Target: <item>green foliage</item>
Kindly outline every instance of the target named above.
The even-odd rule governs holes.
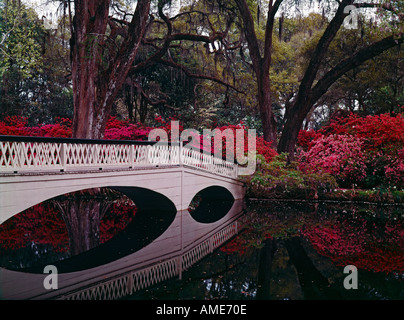
[[[41,47],[38,41],[39,34],[43,31],[42,26],[38,21],[37,16],[33,9],[28,9],[14,1],[9,1],[7,7],[0,10],[1,21],[0,26],[0,37],[1,41],[0,52],[0,77],[3,77],[5,73],[18,72],[23,79],[31,77],[32,72],[40,70],[42,60]]]
[[[41,21],[34,10],[26,7],[17,1],[8,1],[7,5],[0,9],[0,118],[11,115],[18,115],[27,117],[30,123],[35,124],[42,122],[52,122],[57,116],[64,117],[72,117],[73,104],[72,99],[72,91],[68,76],[70,72],[68,41],[69,35],[59,30],[46,30]]]
[[[368,190],[354,189],[336,189],[331,192],[323,195],[325,200],[351,201],[363,202],[382,203],[396,204],[404,202],[404,190],[399,190],[394,187],[392,188],[379,187]]]

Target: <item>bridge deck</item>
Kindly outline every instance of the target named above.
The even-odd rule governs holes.
[[[30,137],[14,137],[0,136],[0,174],[9,173],[13,174],[31,172],[36,173],[83,170],[126,169],[152,167],[167,165],[185,165],[232,178],[238,178],[237,165],[235,164],[191,148],[175,145],[167,145],[156,143],[126,141],[92,140],[63,139]]]

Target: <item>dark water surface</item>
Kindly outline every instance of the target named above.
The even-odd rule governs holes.
[[[244,232],[184,273],[181,280],[175,279],[160,284],[133,295],[128,299],[139,300],[173,300],[182,299],[203,300],[207,299],[234,300],[298,300],[327,299],[404,300],[404,232],[403,223],[404,211],[402,206],[383,206],[351,204],[292,202],[262,202],[248,204],[246,211],[246,223]],[[349,265],[356,266],[356,273],[343,269]],[[357,289],[351,287],[356,283]]]
[[[281,202],[247,202],[245,212],[245,227],[240,234],[182,274],[182,279],[172,279],[141,291],[125,299],[134,300],[268,300],[312,300],[316,299],[358,300],[404,300],[404,205],[388,206],[365,204],[353,204],[298,202],[287,201]],[[68,272],[95,266],[100,258],[99,264],[107,263],[100,256],[117,259],[147,245],[168,228],[175,215],[151,215],[137,211],[133,205],[126,200],[114,204],[109,213],[104,216],[100,227],[99,246],[78,256],[72,256],[69,251],[69,236],[65,224],[55,209],[45,204],[13,218],[2,226],[0,232],[0,266],[14,270],[42,272],[44,264],[56,263],[61,271]],[[344,271],[345,266],[354,266],[356,271]],[[150,230],[155,230],[155,235],[150,235]],[[349,288],[357,284],[357,289]]]

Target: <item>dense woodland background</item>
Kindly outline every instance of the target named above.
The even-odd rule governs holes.
[[[403,33],[404,3],[400,1],[361,1],[233,0],[177,0],[104,0],[100,1],[64,0],[43,2],[41,8],[55,7],[57,14],[33,9],[20,0],[2,1],[0,8],[0,134],[37,135],[92,138],[144,139],[152,127],[160,126],[169,128],[170,119],[179,119],[183,128],[255,128],[259,134],[258,151],[269,162],[275,154],[287,154],[286,164],[300,163],[298,170],[314,171],[318,168],[334,176],[341,187],[360,185],[368,189],[380,185],[401,187],[404,173],[403,102],[404,98]],[[356,8],[355,14],[346,8]]]
[[[185,127],[201,128],[243,121],[265,134],[264,121],[272,120],[276,131],[273,136],[266,134],[267,141],[279,137],[292,119],[291,114],[298,114],[302,104],[300,95],[304,95],[311,105],[302,122],[304,128],[318,129],[337,112],[351,111],[361,115],[402,112],[403,94],[402,1],[373,1],[374,9],[359,8],[358,29],[345,29],[342,23],[347,14],[339,14],[351,1],[270,1],[228,1],[212,0],[190,1],[139,1],[136,7],[136,1],[51,1],[58,4],[57,19],[54,15],[52,23],[19,0],[2,1],[0,27],[0,78],[1,82],[0,117],[15,115],[27,117],[29,124],[54,123],[57,117],[74,118],[79,124],[80,112],[92,104],[94,117],[104,109],[103,130],[109,114],[135,122],[152,124],[156,115],[165,119],[174,116],[180,119]],[[336,71],[342,61],[352,59],[364,49],[392,37],[390,42],[372,53],[371,57],[356,57],[359,61],[345,68],[343,75],[329,74]],[[103,105],[108,89],[114,98]],[[127,70],[118,70],[124,63],[128,63]],[[262,91],[270,97],[263,103]],[[125,61],[130,53],[134,53],[131,61]],[[113,89],[109,80],[118,81]],[[87,125],[91,117],[87,114],[84,118]],[[262,114],[272,113],[273,120]],[[307,9],[303,12],[297,10],[304,5]],[[327,82],[324,88],[315,85]],[[270,107],[261,104],[270,102]]]

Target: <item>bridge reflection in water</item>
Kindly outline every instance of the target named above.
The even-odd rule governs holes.
[[[75,254],[65,260],[52,263],[58,270],[58,288],[49,290],[44,287],[44,281],[49,275],[43,274],[45,265],[22,269],[0,268],[0,299],[117,299],[153,284],[180,275],[185,270],[236,234],[240,228],[239,220],[241,216],[244,191],[243,183],[238,179],[238,164],[177,144],[163,145],[147,142],[66,139],[0,136],[0,226],[17,216],[21,212],[50,199],[55,199],[63,217],[70,239],[70,249]],[[132,222],[120,234],[96,247],[97,239],[87,239],[98,233],[99,223],[108,205],[98,206],[98,214],[90,214],[92,203],[85,205],[85,210],[79,210],[81,204],[72,205],[62,196],[98,188],[107,188],[123,193],[135,203],[137,210]],[[187,211],[191,203],[193,209]]]
[[[90,250],[63,260],[52,263],[58,270],[58,290],[48,290],[44,288],[44,280],[50,274],[44,274],[44,265],[15,270],[1,268],[0,299],[48,299],[109,300],[118,299],[132,294],[147,287],[168,279],[177,277],[181,278],[182,273],[204,257],[208,255],[239,232],[242,227],[243,200],[234,200],[226,189],[211,187],[200,192],[193,201],[194,209],[178,211],[167,203],[156,201],[155,194],[149,190],[139,190],[139,188],[116,188],[135,200],[136,205],[140,204],[133,219],[123,231],[108,241]]]

